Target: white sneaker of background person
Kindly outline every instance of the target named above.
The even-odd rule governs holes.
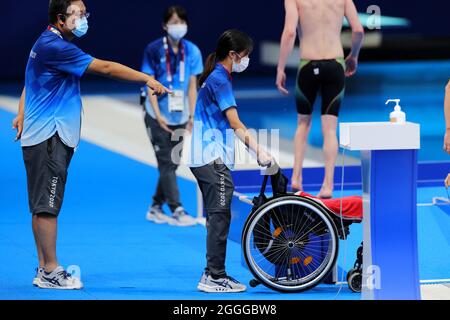
[[[169,222],[173,220],[173,218],[166,214],[165,214],[160,205],[152,205],[154,206],[150,206],[146,216],[146,219],[155,223],[160,224],[171,223]]]
[[[197,220],[188,214],[183,207],[179,207],[173,212],[172,216],[172,220],[169,221],[169,224],[175,226],[193,226],[197,224]]]
[[[38,274],[38,281],[36,281],[36,285],[40,288],[47,289],[72,290],[77,290],[83,288],[83,283],[77,277],[73,277],[71,274],[66,272],[63,267],[59,266],[50,273],[43,271]]]

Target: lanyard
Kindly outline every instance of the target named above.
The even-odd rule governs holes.
[[[172,84],[173,80],[173,74],[171,68],[171,59],[168,42],[167,37],[164,37],[163,42],[164,40],[164,46],[166,58],[166,62],[167,80],[169,82]],[[184,83],[185,79],[185,48],[183,43],[181,39],[180,42],[181,57],[180,66],[180,82]]]
[[[54,27],[50,25],[47,28],[47,30],[52,32],[57,35],[62,39],[63,39],[62,35],[60,31]]]
[[[230,81],[234,80],[233,79],[231,74],[222,64],[218,63],[218,65],[224,69],[227,74]]]

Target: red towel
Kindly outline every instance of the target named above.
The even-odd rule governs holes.
[[[301,191],[295,194],[304,197],[309,198],[322,204],[338,217],[340,216],[341,201],[342,199],[342,215],[344,219],[351,220],[362,221],[363,215],[363,204],[361,196],[351,196],[342,198],[326,199],[321,199]]]

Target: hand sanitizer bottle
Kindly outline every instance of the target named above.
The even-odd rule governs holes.
[[[388,101],[387,99],[386,105],[390,103],[391,102],[395,102],[396,104],[395,108],[394,106],[394,111],[390,113],[390,122],[397,124],[405,124],[406,122],[406,115],[405,113],[401,111],[400,103],[400,99],[389,99]]]

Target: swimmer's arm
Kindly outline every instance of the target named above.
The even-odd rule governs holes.
[[[345,9],[345,15],[352,29],[352,47],[351,51],[350,56],[354,58],[358,58],[361,49],[363,44],[364,36],[364,29],[359,19],[357,10],[352,0],[346,0]]]
[[[450,81],[449,81],[446,87],[445,92],[444,109],[445,119],[446,129],[444,139],[444,151],[445,151],[450,154]]]
[[[148,86],[155,94],[160,95],[167,93],[170,93],[170,90],[166,88],[153,78],[146,74],[135,70],[118,63],[98,59],[94,59],[87,69],[87,73],[99,75],[111,78],[122,81],[144,84]]]
[[[249,149],[257,154],[258,161],[263,163],[270,162],[272,157],[262,148],[259,145],[256,140],[251,134],[245,125],[241,121],[238,115],[237,109],[233,107],[226,110],[225,113],[228,120],[232,129],[234,130],[236,135]]]
[[[449,132],[450,134],[450,81],[449,81],[446,87],[445,92],[444,110],[445,116],[446,128],[446,132]]]
[[[285,13],[286,11],[284,29],[282,34],[280,48],[280,54],[278,66],[278,70],[284,72],[286,66],[287,60],[294,47],[297,34],[297,30],[299,22],[299,18],[297,5],[295,0],[285,0]]]
[[[25,96],[26,92],[26,87],[24,87],[21,96],[19,103],[18,113],[17,117],[13,120],[13,130],[17,130],[17,135],[16,133],[15,141],[18,141],[21,137],[23,129],[24,113]]]

